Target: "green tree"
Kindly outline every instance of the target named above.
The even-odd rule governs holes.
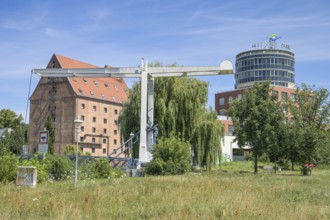
[[[274,96],[271,96],[270,83],[266,81],[265,83],[255,84],[253,88],[239,100],[235,100],[230,109],[229,114],[232,118],[235,129],[234,134],[239,146],[242,147],[246,145],[250,146],[254,160],[254,173],[258,174],[258,157],[271,151],[278,147],[278,138],[280,133],[281,125],[283,122],[283,114],[281,104],[277,102]]]
[[[140,129],[140,118],[141,94],[140,83],[135,83],[129,91],[129,95],[128,99],[123,105],[123,109],[119,116],[119,120],[121,135],[124,140],[128,140],[130,138],[130,134],[138,132]],[[139,154],[138,149],[138,142],[136,142],[133,147],[133,157],[137,158]]]
[[[197,125],[192,136],[191,142],[193,146],[194,154],[194,165],[198,165],[209,170],[215,165],[220,163],[219,158],[220,160],[221,148],[221,140],[224,135],[224,129],[221,123],[216,120],[217,116],[215,112],[210,111],[204,113],[204,117],[200,118],[202,119]]]
[[[7,146],[12,153],[17,154],[21,154],[22,152],[22,146],[29,141],[27,139],[28,125],[24,124],[23,122],[21,125],[17,126],[16,127],[9,135],[9,140],[8,138]]]
[[[28,134],[27,136],[28,129],[28,125],[23,123],[23,117],[20,115],[18,115],[14,112],[9,109],[3,109],[1,110],[0,111],[0,128],[10,128],[11,130],[4,133],[5,138],[1,138],[1,147],[5,147],[6,148],[11,152],[15,154],[20,154],[22,150],[22,145],[23,145],[29,141],[27,140]]]
[[[10,128],[14,129],[22,123],[23,117],[20,115],[18,115],[13,111],[9,109],[1,109],[0,112],[0,128]]]
[[[330,109],[329,94],[328,90],[321,88],[317,88],[303,84],[301,88],[297,88],[296,92],[296,96],[294,100],[288,101],[287,106],[288,104],[289,116],[288,125],[293,132],[295,141],[291,140],[288,149],[291,154],[290,159],[292,164],[298,162],[302,164],[313,162],[317,156],[318,147],[320,148],[324,147],[323,143],[327,136],[326,128],[328,129],[330,117]],[[287,137],[291,139],[293,137]]]
[[[48,141],[48,153],[50,154],[54,154],[54,150],[55,136],[55,126],[53,121],[51,117],[49,115],[46,119],[44,126],[49,133],[48,136],[49,134]]]

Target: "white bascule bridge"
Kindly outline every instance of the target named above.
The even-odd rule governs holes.
[[[37,74],[42,77],[79,77],[102,78],[106,77],[121,78],[140,78],[141,84],[141,104],[139,150],[139,164],[149,162],[152,158],[150,152],[153,142],[153,132],[147,132],[148,125],[153,125],[154,119],[154,78],[161,77],[171,77],[194,76],[224,75],[229,74],[233,74],[233,66],[231,61],[227,60],[222,61],[219,66],[183,67],[148,67],[148,61],[142,60],[140,67],[101,68],[86,68],[58,69],[54,68],[48,69],[32,69],[32,73]]]

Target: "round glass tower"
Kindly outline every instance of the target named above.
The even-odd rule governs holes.
[[[236,61],[235,65],[236,69],[235,76],[235,89],[243,89],[252,87],[255,82],[261,82],[269,80],[273,85],[291,88],[295,88],[295,64],[294,53],[290,51],[286,50],[275,49],[273,45],[266,49],[259,49],[251,50],[240,53],[236,56]]]

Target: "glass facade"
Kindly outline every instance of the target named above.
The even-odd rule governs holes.
[[[246,88],[252,86],[254,82],[260,82],[270,80],[272,84],[278,86],[288,87],[295,84],[295,71],[294,67],[295,65],[294,54],[290,51],[270,49],[265,49],[263,50],[254,50],[248,51],[241,53],[236,56],[236,62],[235,66],[236,68],[235,79],[236,83],[235,85],[236,89]]]

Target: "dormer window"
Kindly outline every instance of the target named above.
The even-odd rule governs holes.
[[[114,87],[117,92],[118,90],[118,88],[115,84]]]
[[[102,93],[101,95],[104,100],[106,98],[104,94]]]
[[[88,82],[85,78],[84,78],[83,80],[86,85]]]
[[[94,80],[94,83],[96,87],[100,87],[99,86],[98,82]]]
[[[109,85],[105,83],[106,84],[104,84],[106,88],[109,88]]]
[[[113,95],[112,97],[112,100],[115,101],[116,101],[116,99]]]
[[[95,95],[93,91],[90,91],[90,93],[93,97]]]
[[[83,93],[84,95],[83,90],[79,89],[79,93],[83,95]]]

